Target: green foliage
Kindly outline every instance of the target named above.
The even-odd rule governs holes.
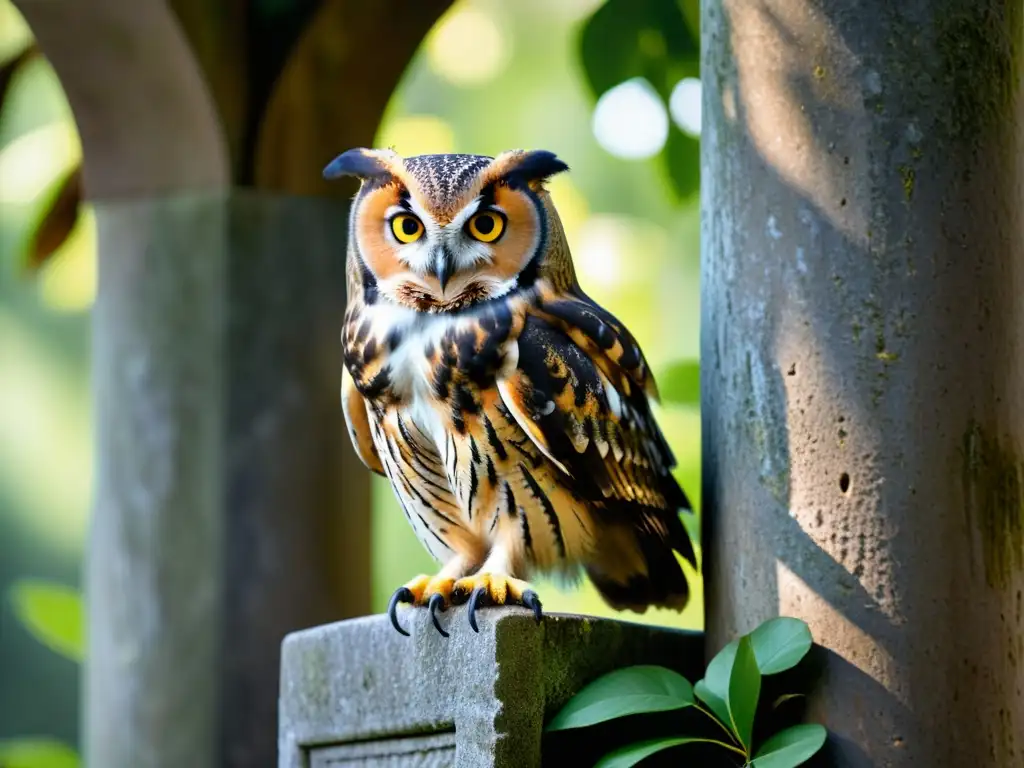
[[[588,85],[596,97],[624,81],[637,77],[644,77],[663,98],[667,99],[675,85],[684,77],[696,77],[699,73],[699,36],[691,30],[677,0],[606,0],[584,24],[580,39],[580,54]]]
[[[697,406],[700,402],[700,371],[699,362],[694,360],[686,360],[673,363],[658,375],[656,379],[662,402],[667,403]]]
[[[610,672],[587,685],[555,715],[546,730],[553,731],[587,726],[624,716],[694,707],[716,726],[716,738],[710,738],[698,733],[655,739],[626,745],[604,756],[598,764],[599,768],[627,768],[662,750],[694,743],[713,744],[742,759],[746,768],[796,768],[821,749],[827,736],[826,728],[816,724],[796,725],[774,734],[755,749],[754,728],[763,677],[791,669],[805,657],[813,642],[807,624],[797,619],[782,617],[767,621],[750,633],[727,644],[709,663],[704,678],[692,686],[680,675],[658,666],[636,666]],[[776,706],[798,694],[790,694],[776,699]]]
[[[80,761],[78,755],[64,744],[50,739],[27,739],[0,740],[0,768],[78,768]]]
[[[698,681],[695,687],[695,695],[710,708],[719,719],[727,723],[731,720],[727,702],[730,680],[738,646],[738,641],[732,641],[723,648],[712,660],[708,667],[703,680]]]
[[[614,671],[595,680],[582,689],[556,716],[546,728],[550,731],[582,727],[633,714],[679,709],[694,704],[693,687],[682,675],[663,667],[639,665]]]
[[[824,744],[827,736],[826,728],[817,724],[803,724],[788,728],[767,739],[758,751],[750,766],[754,768],[788,768],[799,765],[807,760],[819,751]]]
[[[704,739],[686,738],[665,738],[663,739],[653,739],[628,745],[618,749],[606,755],[596,764],[594,768],[629,768],[644,759],[658,752],[674,747],[690,743],[709,741]]]
[[[793,618],[781,617],[762,624],[751,633],[750,638],[760,671],[765,675],[775,674],[791,669],[802,659],[811,648],[813,641],[808,627],[804,622]]]
[[[666,103],[680,79],[699,76],[700,54],[699,3],[694,0],[606,0],[582,26],[579,44],[581,61],[587,83],[595,98],[621,83],[634,78],[645,78]],[[661,157],[672,188],[678,199],[686,199],[698,191],[700,177],[699,142],[672,125]]]
[[[749,638],[745,635],[738,642],[729,679],[727,706],[730,718],[730,724],[742,747],[748,754],[751,750],[754,720],[761,687],[761,674]]]
[[[672,124],[662,154],[665,168],[672,189],[678,199],[683,200],[698,192],[700,184],[700,145],[699,140],[683,132]]]
[[[84,620],[81,596],[77,591],[60,585],[39,580],[25,579],[14,584],[10,593],[15,614],[26,628],[41,642],[55,652],[77,662],[81,662],[84,655]]]

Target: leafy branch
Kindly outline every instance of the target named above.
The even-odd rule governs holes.
[[[606,0],[582,25],[579,36],[579,55],[587,84],[595,99],[610,89],[628,80],[642,77],[667,104],[674,88],[682,79],[699,75],[700,55],[699,0]],[[670,125],[669,135],[660,157],[671,188],[679,200],[689,199],[698,191],[700,178],[699,140]]]
[[[812,637],[806,624],[798,619],[782,617],[764,622],[752,632],[729,643],[710,662],[703,678],[692,685],[685,677],[665,667],[650,665],[631,666],[605,674],[584,687],[557,713],[545,729],[550,732],[589,726],[632,715],[694,708],[716,726],[716,735],[684,734],[629,744],[606,755],[598,762],[597,768],[627,768],[660,751],[689,744],[710,744],[730,753],[747,768],[795,768],[816,754],[824,744],[827,730],[819,724],[800,724],[781,730],[757,745],[754,740],[754,723],[761,692],[762,678],[792,669],[803,659],[812,646]],[[776,700],[776,706],[798,694],[788,694]]]

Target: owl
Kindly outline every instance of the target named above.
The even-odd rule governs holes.
[[[343,327],[342,407],[353,447],[365,466],[388,479],[418,539],[441,566],[436,574],[418,576],[394,592],[387,612],[396,630],[408,635],[397,617],[400,603],[425,607],[437,632],[449,637],[437,614],[467,602],[468,625],[478,632],[477,610],[487,606],[520,605],[542,618],[541,601],[529,582],[539,574],[575,580],[585,573],[613,609],[644,612],[650,605],[682,610],[690,592],[676,552],[696,567],[694,552],[680,515],[691,513],[687,497],[670,472],[676,461],[650,410],[658,392],[640,347],[625,326],[581,289],[560,220],[544,182],[569,168],[551,152],[514,150],[495,157],[455,154],[402,157],[390,150],[349,149],[324,169],[326,179],[354,176],[362,181],[351,207],[347,259],[348,302]]]

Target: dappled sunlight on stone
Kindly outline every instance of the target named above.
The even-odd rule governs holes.
[[[892,694],[904,705],[909,704],[904,682],[899,679],[897,665],[891,654],[838,607],[830,604],[782,562],[777,561],[777,582],[779,598],[778,616],[798,616],[806,620],[814,638],[829,637],[830,649],[860,670]]]
[[[904,620],[894,596],[897,565],[892,547],[896,534],[881,518],[862,519],[852,515],[842,521],[838,537],[832,518],[850,507],[880,507],[886,468],[877,458],[884,453],[886,436],[879,431],[877,423],[847,391],[830,366],[830,354],[820,333],[793,317],[785,317],[775,342],[777,359],[784,361],[782,381],[787,402],[786,425],[790,471],[785,475],[789,514],[808,538],[830,560],[848,574],[848,583],[841,584],[839,593],[850,595],[856,614],[869,609],[896,625]],[[801,288],[794,288],[794,301],[800,302]],[[836,605],[838,609],[850,614],[849,605]]]
[[[851,162],[862,162],[866,157],[867,116],[858,77],[864,77],[857,60],[823,15],[816,14],[809,5],[791,0],[732,1],[727,4],[738,77],[739,118],[744,122],[755,148],[782,179],[806,196],[837,228],[858,243],[866,243],[869,212],[863,190],[854,188],[843,168]],[[828,107],[832,113],[843,112],[843,121],[829,125],[813,122],[807,107],[809,101]],[[835,138],[826,145],[822,137]],[[818,63],[831,62],[827,68]]]

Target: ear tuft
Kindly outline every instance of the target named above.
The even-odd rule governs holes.
[[[541,183],[553,175],[569,170],[568,165],[561,160],[552,152],[545,150],[537,150],[524,153],[513,159],[506,171],[502,174],[506,183],[513,187],[528,185],[532,183]]]
[[[347,176],[354,176],[363,180],[379,178],[392,175],[390,168],[374,151],[361,148],[355,148],[347,151],[338,156],[325,167],[323,174],[325,179],[331,180]]]

